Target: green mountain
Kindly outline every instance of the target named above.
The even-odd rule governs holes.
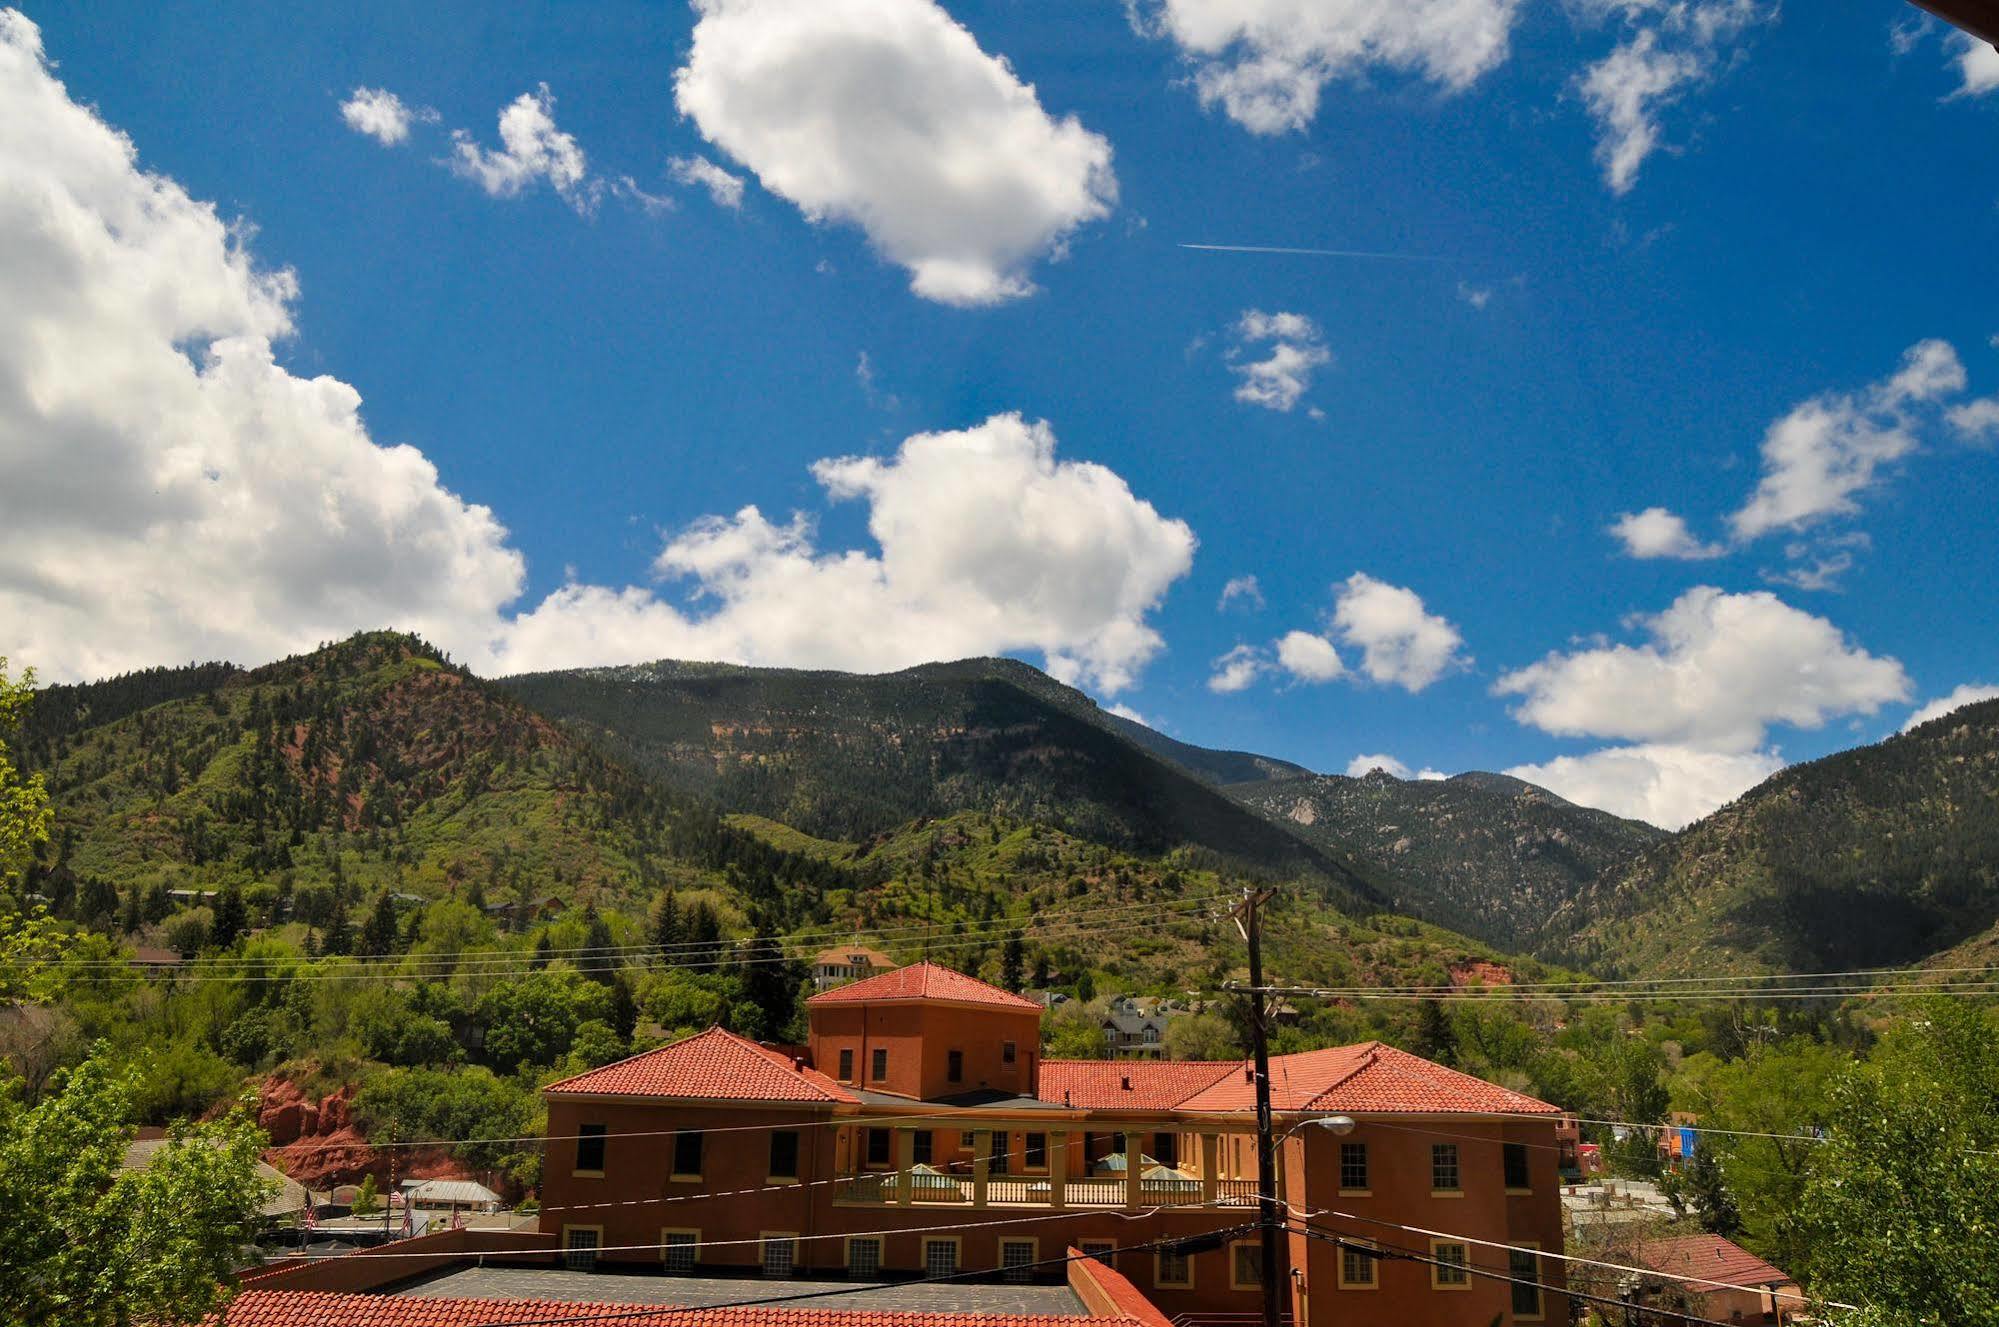
[[[1102,717],[1110,728],[1140,746],[1217,785],[1229,785],[1310,775],[1312,771],[1294,763],[1250,752],[1206,748],[1178,741],[1142,723],[1105,711]]]
[[[1302,875],[1330,883],[1350,909],[1384,902],[1366,875],[1336,843],[1311,844],[1236,802],[1197,774],[1128,736],[1129,724],[1028,665],[1007,659],[976,659],[869,675],[672,662],[518,676],[501,683],[526,704],[675,786],[823,839],[857,841],[891,832],[909,821],[974,811],[1051,828],[1121,850],[1279,876]],[[1238,768],[1255,758],[1203,752],[1211,768]]]
[[[1544,948],[1600,970],[1652,974],[1776,971],[1831,971],[1922,962],[1955,945],[1999,953],[1991,934],[1999,919],[1999,700],[1970,706],[1880,743],[1785,769],[1735,801],[1602,878],[1554,917],[1546,935],[1572,937]]]
[[[1402,909],[1508,949],[1534,949],[1550,917],[1605,873],[1669,837],[1663,830],[1570,803],[1542,788],[1505,775],[1473,772],[1442,780],[1403,780],[1378,770],[1363,777],[1309,775],[1234,785],[1228,791],[1244,804],[1288,824],[1309,841],[1341,846],[1361,857]]]

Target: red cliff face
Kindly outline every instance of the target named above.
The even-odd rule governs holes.
[[[263,1158],[289,1177],[316,1191],[356,1182],[369,1173],[385,1184],[390,1180],[393,1161],[394,1178],[475,1178],[444,1148],[400,1148],[395,1155],[371,1145],[352,1121],[353,1086],[345,1085],[315,1102],[291,1080],[273,1077],[261,1084],[257,1119],[272,1141]]]

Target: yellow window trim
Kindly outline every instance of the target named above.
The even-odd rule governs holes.
[[[1440,1280],[1440,1275],[1445,1269],[1433,1262],[1431,1266],[1431,1289],[1438,1291],[1466,1291],[1471,1289],[1470,1262],[1470,1247],[1465,1241],[1431,1239],[1431,1258],[1441,1260],[1442,1256],[1440,1250],[1446,1247],[1456,1247],[1464,1252],[1464,1281],[1457,1283],[1445,1283]]]
[[[1346,1274],[1346,1260],[1349,1250],[1343,1245],[1336,1249],[1337,1265],[1337,1288],[1343,1290],[1373,1291],[1380,1289],[1380,1263],[1378,1259],[1372,1261],[1372,1280],[1364,1282],[1349,1281]],[[1356,1246],[1365,1243],[1365,1241],[1348,1241]],[[1376,1247],[1369,1243],[1369,1249]]]
[[[600,1169],[578,1169],[571,1172],[573,1178],[594,1179],[600,1179],[605,1177],[605,1172]]]
[[[1343,1197],[1369,1198],[1373,1196],[1371,1189],[1349,1189],[1343,1188],[1338,1190],[1338,1196]]]
[[[659,1240],[662,1266],[666,1262],[668,1247],[668,1237],[674,1235],[692,1235],[696,1247],[693,1249],[695,1265],[699,1266],[700,1258],[701,1231],[697,1228],[686,1228],[666,1227],[661,1229]]]
[[[1237,1272],[1239,1265],[1238,1250],[1243,1248],[1260,1249],[1260,1245],[1252,1241],[1235,1241],[1228,1245],[1230,1289],[1240,1291],[1255,1291],[1260,1289],[1260,1282],[1254,1281],[1245,1282],[1238,1279]]]
[[[1192,1254],[1183,1254],[1186,1271],[1185,1279],[1176,1281],[1165,1279],[1163,1273],[1164,1250],[1154,1250],[1153,1284],[1157,1288],[1182,1289],[1192,1289],[1195,1283],[1195,1260]]]
[[[1517,1323],[1539,1323],[1545,1321],[1546,1315],[1548,1288],[1538,1285],[1535,1288],[1540,1311],[1533,1314],[1513,1314],[1513,1321]],[[1533,1279],[1538,1282],[1543,1278],[1543,1267],[1539,1251],[1541,1247],[1540,1242],[1521,1240],[1515,1247],[1519,1249],[1529,1249],[1534,1251],[1535,1265]],[[1509,1266],[1509,1276],[1513,1274]],[[1509,1282],[1509,1291],[1513,1288]]]

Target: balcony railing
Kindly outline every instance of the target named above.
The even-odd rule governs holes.
[[[1069,1179],[1062,1185],[1060,1207],[1238,1206],[1255,1207],[1258,1187],[1253,1179],[1217,1179],[1209,1181],[1191,1177],[1141,1180],[1133,1194],[1122,1177]],[[1046,1177],[992,1176],[985,1181],[982,1195],[975,1179],[920,1168],[906,1176],[908,1198],[911,1203],[938,1204],[1004,1206],[1057,1207],[1052,1181]],[[893,1205],[902,1202],[905,1176],[894,1172],[872,1172],[842,1177],[834,1184],[834,1201],[850,1204]]]

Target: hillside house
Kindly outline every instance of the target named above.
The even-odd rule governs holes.
[[[856,944],[823,950],[812,960],[811,973],[816,991],[824,991],[847,982],[865,978],[895,966],[893,960],[878,950]]]

